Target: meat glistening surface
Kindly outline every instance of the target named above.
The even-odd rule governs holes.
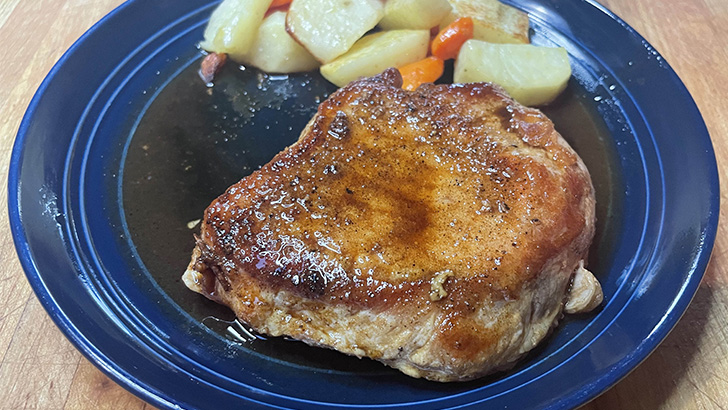
[[[239,318],[259,332],[274,336],[286,335],[314,345],[380,361],[411,376],[440,381],[469,380],[508,367],[542,340],[561,317],[575,272],[594,278],[582,267],[594,234],[594,192],[587,168],[540,111],[520,105],[498,87],[488,84],[423,85],[413,92],[402,90],[400,72],[392,68],[377,76],[358,80],[330,95],[295,143],[274,157],[272,161],[228,189],[208,207],[184,282],[189,288],[231,308]],[[570,311],[589,310],[602,300],[591,299]],[[598,281],[582,281],[598,287]]]

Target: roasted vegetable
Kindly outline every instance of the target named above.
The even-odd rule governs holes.
[[[442,76],[444,69],[444,61],[437,57],[431,56],[421,60],[398,68],[403,79],[403,89],[412,91],[424,83],[432,83]]]
[[[473,20],[469,17],[461,17],[454,21],[439,32],[432,41],[431,50],[433,55],[443,60],[452,59],[457,57],[459,50],[465,42],[473,37]]]
[[[399,67],[425,58],[428,50],[430,37],[429,30],[393,30],[379,32],[365,36],[354,44],[348,52],[330,63],[321,66],[321,74],[328,80],[340,87],[356,79],[377,74],[390,67]]]
[[[245,54],[250,50],[259,27],[272,0],[224,0],[213,12],[204,33],[204,41],[199,45],[204,49],[211,52],[228,54],[234,60],[240,62]]]
[[[286,32],[285,25],[286,13],[282,11],[275,11],[265,18],[260,26],[255,40],[249,52],[244,57],[243,61],[270,73],[288,73],[312,70],[319,66],[318,61],[304,48],[299,44]]]
[[[329,62],[348,51],[354,43],[358,40],[367,32],[376,26],[384,14],[384,7],[381,0],[295,0],[290,4],[286,21],[288,32],[314,56],[323,63]]]
[[[460,83],[477,82],[493,82],[503,87],[511,96],[522,104],[531,106],[547,104],[557,97],[566,87],[571,74],[571,68],[566,50],[559,47],[540,47],[523,44],[496,44],[475,40],[469,40],[462,47],[455,63],[454,82]]]
[[[384,16],[379,23],[380,27],[386,30],[403,29],[429,29],[439,24],[451,12],[451,7],[447,0],[386,0],[384,11]]]
[[[497,0],[448,0],[452,7],[452,11],[440,24],[441,29],[461,17],[472,17],[474,25],[474,39],[497,43],[529,43],[529,19],[527,14],[510,6],[504,4]]]

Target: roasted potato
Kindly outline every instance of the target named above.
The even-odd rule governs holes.
[[[250,49],[256,36],[257,31],[272,0],[224,0],[213,12],[204,32],[204,39],[200,44],[201,48],[211,52],[228,54],[233,60],[241,62],[244,56]]]
[[[474,39],[495,43],[529,43],[529,19],[527,14],[510,6],[504,4],[497,0],[448,0],[452,8],[451,13],[440,22],[440,30],[460,17],[472,17],[474,25]]]
[[[533,106],[547,104],[557,97],[566,87],[571,74],[571,68],[566,50],[559,47],[541,47],[525,44],[496,44],[475,40],[468,40],[462,47],[455,62],[454,83],[491,82],[500,85],[515,99],[524,105]]]
[[[265,18],[260,26],[255,39],[250,50],[244,57],[244,62],[259,68],[264,71],[272,73],[287,73],[311,70],[319,66],[318,61],[304,48],[293,39],[286,31],[285,27],[286,11],[275,11]]]
[[[336,85],[341,87],[358,78],[375,75],[390,67],[399,67],[423,59],[427,54],[430,36],[429,30],[394,30],[379,32],[365,36],[355,43],[349,51],[332,62],[321,66],[320,71],[325,78]]]
[[[286,22],[287,31],[316,58],[323,63],[330,62],[350,49],[352,45],[366,33],[377,25],[384,13],[384,8],[382,0],[293,0],[288,11]]]
[[[386,0],[384,11],[384,16],[379,23],[379,27],[386,30],[403,29],[430,29],[438,25],[451,11],[451,7],[447,0]]]

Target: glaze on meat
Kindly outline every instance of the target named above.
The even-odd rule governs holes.
[[[440,381],[470,380],[509,366],[544,338],[560,318],[574,273],[585,258],[594,233],[594,194],[588,170],[542,112],[519,105],[497,86],[486,84],[423,85],[413,92],[402,90],[398,71],[391,68],[378,76],[353,82],[324,101],[298,140],[257,171],[232,186],[207,208],[191,262],[183,280],[191,289],[230,307],[240,318],[261,333],[275,336],[286,335],[313,345],[332,348],[348,354],[373,358],[413,376]]]

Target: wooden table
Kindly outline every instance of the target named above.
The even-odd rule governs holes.
[[[31,290],[17,259],[8,226],[6,209],[1,209],[0,222],[6,232],[0,240],[0,409],[38,408],[43,409],[132,409],[153,408],[110,380],[75,350],[55,326]],[[584,408],[589,409],[721,409],[728,406],[728,261],[725,255],[728,243],[725,233],[727,221],[721,212],[721,221],[711,263],[691,305],[674,330],[654,353],[630,375]],[[720,169],[722,192],[726,192],[728,148],[728,4],[725,0],[602,0],[604,4],[631,25],[659,50],[683,80],[699,106],[712,137]],[[60,56],[91,25],[123,1],[116,0],[0,0],[0,63],[0,167],[3,171],[0,182],[0,205],[7,207],[7,170],[13,141],[23,114],[37,87]]]

